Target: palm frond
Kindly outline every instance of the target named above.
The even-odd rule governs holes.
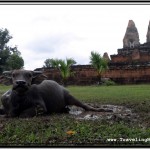
[[[73,58],[66,58],[66,63],[69,68],[71,66],[77,63],[76,62]]]
[[[50,59],[50,63],[52,67],[54,67],[58,68],[59,66],[59,59]]]
[[[106,60],[102,57],[101,56],[98,52],[96,52],[92,51],[91,54],[90,58],[90,62],[97,71],[99,75],[100,74],[109,67],[108,66],[108,65]]]
[[[74,59],[70,58],[66,58],[66,60],[59,60],[59,66],[61,74],[63,79],[67,79],[71,74],[71,72],[70,67],[74,64],[76,63]]]
[[[66,60],[58,59],[50,59],[48,60],[50,65],[53,67],[54,67],[58,68],[64,81],[66,81],[68,77],[70,77],[72,73],[71,72],[71,68],[70,67],[75,64],[76,64],[76,61],[72,58],[66,58]]]

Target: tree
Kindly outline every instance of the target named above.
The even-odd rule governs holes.
[[[0,50],[0,75],[3,71],[4,70],[6,69],[6,62],[10,55],[10,51],[6,49],[7,50]]]
[[[11,59],[10,57],[15,54],[15,57],[17,57],[23,60],[20,56],[22,54],[18,51],[17,46],[13,47],[11,47],[7,45],[9,41],[9,40],[13,38],[10,34],[9,36],[9,31],[6,29],[0,29],[0,75],[4,70],[8,69],[12,69],[11,68],[17,69],[19,67],[17,66],[16,66],[17,68],[14,68],[14,66],[12,67],[12,64],[7,62],[9,62],[9,59],[12,60],[13,57],[14,61],[13,62],[16,60],[17,62],[14,64],[17,64],[18,61],[18,60],[19,59],[14,59],[14,55]],[[21,60],[19,65],[23,64],[21,65],[25,64],[23,63],[21,63]],[[11,66],[9,66],[10,64]],[[22,67],[24,66],[20,66]]]
[[[15,54],[10,55],[10,56],[7,61],[8,70],[20,69],[24,66],[24,62],[23,58],[18,55],[14,53]]]
[[[47,61],[45,61],[48,65],[56,68],[59,69],[60,73],[61,74],[64,86],[68,85],[67,84],[67,81],[70,76],[72,75],[71,68],[72,65],[76,64],[76,61],[74,59],[70,58],[66,58],[66,60],[58,59],[47,59]]]
[[[45,65],[42,67],[48,68],[52,67],[50,61],[50,59],[46,59],[44,62]]]
[[[101,81],[101,77],[103,72],[107,69],[108,69],[108,62],[105,58],[101,57],[102,56],[98,53],[93,51],[92,50],[90,58],[90,62],[97,71],[98,77],[98,81],[100,85]]]
[[[71,58],[67,59],[66,57],[66,61],[64,60],[59,60],[59,70],[60,70],[63,81],[64,86],[68,85],[67,84],[67,81],[70,76],[72,75],[71,68],[72,65],[76,64],[76,61],[73,59]]]
[[[6,29],[0,29],[0,50],[8,49],[9,48],[6,44],[8,43],[11,38],[12,40],[12,36],[9,35],[9,31]]]
[[[43,62],[46,64],[43,66],[47,68],[54,67],[58,68],[59,62],[59,60],[57,59],[47,59]]]

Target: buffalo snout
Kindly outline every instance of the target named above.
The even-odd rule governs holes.
[[[20,86],[25,85],[26,85],[26,81],[22,80],[18,80],[17,79],[16,84]]]
[[[30,85],[30,84],[23,80],[15,80],[17,81],[12,81],[14,82],[13,85],[13,91],[14,89],[17,93],[21,93],[20,94],[25,92],[29,89]]]

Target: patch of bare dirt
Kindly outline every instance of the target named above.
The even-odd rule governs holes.
[[[100,106],[96,106],[104,109],[108,109],[113,111],[111,112],[97,112],[89,111],[85,111],[81,108],[80,107],[72,106],[69,107],[70,109],[69,113],[75,118],[81,120],[100,120],[117,121],[134,122],[136,122],[138,119],[138,114],[134,113],[131,109],[124,106],[112,105],[98,105]]]

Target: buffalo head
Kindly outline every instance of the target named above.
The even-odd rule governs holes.
[[[2,73],[8,77],[12,76],[11,77],[13,85],[13,90],[17,91],[16,92],[21,94],[22,93],[26,92],[30,87],[32,83],[32,79],[36,77],[40,74],[42,74],[42,72],[40,71],[34,71],[19,69],[21,70],[7,71],[6,71]]]

